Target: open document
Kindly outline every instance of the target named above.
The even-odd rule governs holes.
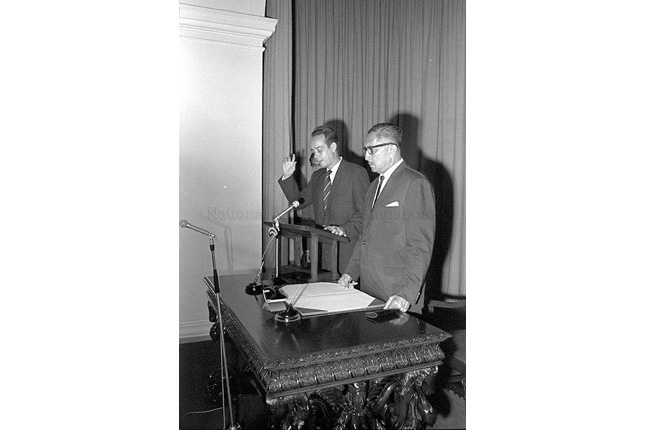
[[[379,309],[384,306],[384,302],[369,295],[361,291],[352,288],[346,289],[337,283],[327,282],[318,282],[314,283],[285,285],[280,288],[280,292],[287,297],[286,301],[292,304],[295,308],[299,310],[303,316],[330,313],[342,312],[365,309]]]

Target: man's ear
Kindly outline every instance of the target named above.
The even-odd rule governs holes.
[[[336,152],[338,148],[337,144],[336,142],[332,142],[330,146],[331,151]]]

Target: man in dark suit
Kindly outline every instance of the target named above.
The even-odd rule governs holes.
[[[360,278],[360,290],[386,301],[385,309],[399,309],[404,312],[411,311],[420,313],[423,306],[422,294],[424,289],[426,273],[429,267],[435,234],[435,209],[434,194],[431,184],[425,176],[407,166],[401,156],[402,130],[391,124],[378,124],[369,129],[363,148],[365,158],[373,171],[381,175],[371,183],[367,193],[361,236],[344,273],[338,282],[348,288],[356,283],[352,281]]]
[[[342,274],[361,232],[362,212],[365,206],[365,195],[369,182],[367,171],[362,167],[344,160],[338,153],[338,138],[336,133],[331,127],[324,125],[314,128],[309,143],[319,168],[314,171],[306,188],[301,191],[293,177],[296,163],[294,154],[283,159],[283,175],[278,182],[288,200],[292,202],[299,199],[304,199],[297,209],[301,210],[313,204],[315,224],[333,233],[348,237],[351,241],[339,244],[338,267]],[[328,250],[323,251],[323,264],[328,266],[329,260]]]

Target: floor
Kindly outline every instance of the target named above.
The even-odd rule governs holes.
[[[210,341],[179,344],[179,430],[224,429],[221,408],[216,408],[216,402],[220,403],[219,372],[220,362],[218,345]],[[238,406],[233,417],[243,430],[262,430],[266,427],[267,417],[264,405],[253,386],[244,383],[233,395]],[[448,389],[437,389],[430,400],[437,411],[437,421],[432,429],[465,429],[466,417],[465,400]]]

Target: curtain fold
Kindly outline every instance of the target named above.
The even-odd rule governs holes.
[[[427,176],[436,190],[437,232],[430,272],[427,280],[431,292],[465,297],[465,0],[299,0],[295,1],[267,0],[267,16],[279,18],[278,29],[283,32],[287,26],[293,31],[293,122],[288,125],[293,131],[293,148],[302,161],[299,165],[301,177],[308,178],[311,173],[306,160],[309,154],[308,136],[315,126],[326,123],[332,125],[338,132],[344,158],[368,168],[361,156],[362,143],[367,130],[376,123],[393,122],[404,130],[403,156],[407,163]],[[270,147],[265,159],[268,169],[281,169],[277,156],[278,148]],[[272,172],[265,198],[276,200],[275,193],[281,191],[274,184],[277,177]],[[269,4],[279,12],[290,13],[285,16],[269,16]],[[268,99],[273,94],[265,92],[265,103],[277,103]],[[273,55],[267,43],[267,58]],[[265,140],[276,142],[270,133]],[[267,62],[267,66],[286,67]],[[270,131],[266,122],[265,134]],[[283,55],[280,60],[288,61]]]
[[[278,19],[276,30],[265,44],[263,76],[263,137],[262,148],[263,170],[262,174],[263,182],[263,198],[262,207],[263,221],[270,221],[280,210],[288,205],[287,201],[277,183],[278,178],[282,175],[282,169],[281,160],[293,151],[292,124],[293,71],[292,62],[293,31],[292,24],[292,5],[291,0],[268,0],[266,4],[266,16]],[[267,267],[271,267],[274,259],[274,250],[272,245],[267,251],[266,257]],[[263,226],[263,249],[269,242],[267,228]]]

